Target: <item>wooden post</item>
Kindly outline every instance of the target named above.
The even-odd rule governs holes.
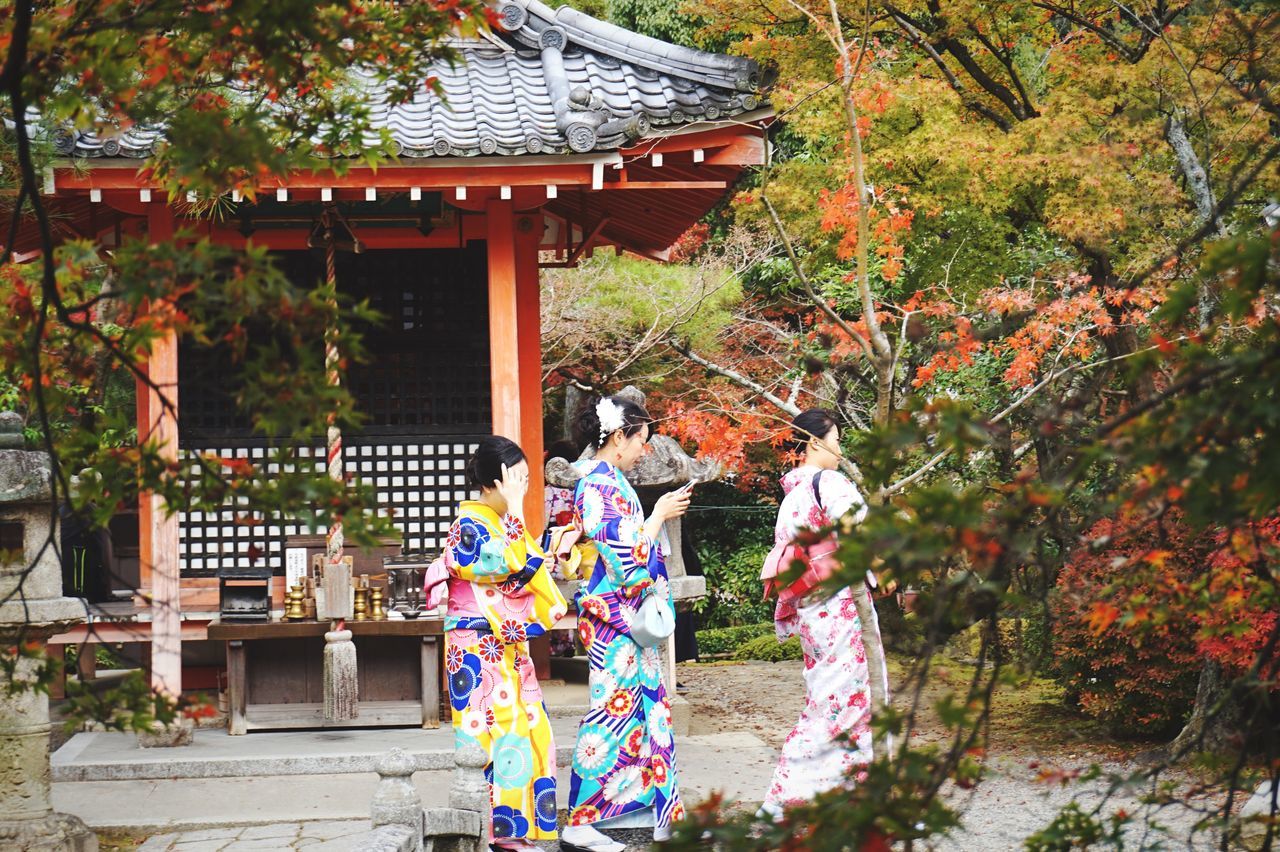
[[[139,577],[136,601],[144,593],[149,594],[152,583],[151,575],[154,551],[151,532],[151,502],[145,494],[140,494],[138,501],[138,507]],[[150,433],[151,427],[150,395],[146,383],[140,378],[135,378],[136,426],[139,442]],[[143,362],[141,369],[143,373],[148,373],[149,364]],[[138,605],[146,605],[140,601]]]
[[[488,203],[486,207],[491,387],[493,433],[518,441],[522,441],[521,418],[517,291],[517,260],[513,206],[511,201],[495,200]]]
[[[162,498],[155,494],[143,494],[139,501],[149,507],[147,550],[141,553],[143,567],[150,565],[152,634],[151,685],[157,690],[175,697],[181,693],[181,615],[178,517],[167,513]],[[178,453],[178,346],[176,333],[170,331],[153,343],[147,369],[153,386],[147,389],[147,433],[140,432],[140,438],[156,440],[165,459],[177,461]],[[174,218],[172,209],[165,203],[148,204],[148,238],[154,245],[174,239]]]
[[[83,683],[93,680],[96,676],[97,672],[96,645],[87,639],[79,647],[77,659],[77,672],[79,680]]]
[[[439,680],[441,670],[438,638],[434,636],[423,636],[421,640],[420,661],[422,684],[421,694],[422,708],[422,728],[427,729],[436,729],[440,727],[440,699],[441,693]]]
[[[542,233],[542,217],[540,213],[518,215],[515,225],[516,279],[520,424],[521,430],[520,444],[529,460],[530,472],[529,486],[525,502],[525,516],[529,529],[535,537],[541,535],[545,519],[543,458],[544,448],[542,416],[542,384],[540,334],[540,288],[538,264],[538,248]]]
[[[63,700],[66,696],[65,644],[48,644],[45,649],[51,663],[56,663],[53,675],[53,679],[49,685],[49,699],[54,700]]]
[[[247,731],[247,720],[246,716],[247,706],[247,668],[246,651],[243,640],[228,640],[226,646],[228,707],[229,719],[229,735],[234,736],[245,735]]]

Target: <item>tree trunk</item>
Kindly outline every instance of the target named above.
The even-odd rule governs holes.
[[[1186,181],[1187,190],[1197,211],[1197,225],[1201,226],[1212,221],[1215,233],[1220,236],[1225,235],[1225,228],[1217,216],[1217,201],[1208,174],[1187,133],[1181,116],[1174,115],[1169,118],[1166,130],[1166,136]],[[1202,331],[1207,328],[1216,304],[1216,297],[1207,278],[1201,281],[1198,300],[1199,324]]]
[[[1170,759],[1179,760],[1198,752],[1222,753],[1240,745],[1232,741],[1240,731],[1243,709],[1235,699],[1227,697],[1226,692],[1229,681],[1224,675],[1219,664],[1211,660],[1204,660],[1192,713],[1182,731],[1160,751]],[[1218,704],[1224,700],[1226,704],[1213,713]]]

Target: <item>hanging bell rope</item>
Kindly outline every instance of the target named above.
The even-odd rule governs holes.
[[[335,210],[330,202],[322,213],[322,224],[324,235],[328,305],[333,316],[337,316],[336,285],[336,241],[334,231]],[[330,411],[327,416],[326,442],[327,448],[327,469],[330,479],[340,483],[344,483],[344,471],[342,453],[342,436],[335,412]],[[325,331],[325,362],[327,385],[338,389],[341,385],[339,342],[339,331],[335,322],[329,324]],[[341,560],[344,543],[343,529],[341,516],[335,515],[327,531],[326,542],[326,564],[331,565]]]
[[[344,541],[342,517],[335,514],[326,532],[326,555],[323,580],[326,611],[320,615],[331,620],[330,630],[325,634],[324,662],[324,719],[332,721],[355,719],[358,715],[358,662],[351,631],[345,628],[345,620],[352,616],[352,564],[343,557]],[[341,225],[350,234],[353,247],[359,253],[360,247],[347,223],[342,221],[335,204],[325,204],[318,231],[325,250],[327,296],[333,317],[337,315],[337,276],[336,271],[337,227]],[[339,483],[345,482],[342,452],[342,436],[336,412],[328,413],[326,428],[327,476]],[[325,366],[328,386],[336,388],[341,386],[339,331],[335,321],[325,330]]]

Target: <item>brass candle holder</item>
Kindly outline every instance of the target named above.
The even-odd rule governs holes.
[[[353,606],[354,614],[354,621],[364,621],[368,620],[369,601],[369,594],[370,590],[367,588],[356,588],[354,591],[354,602]]]
[[[304,586],[300,583],[296,583],[288,592],[286,602],[285,619],[291,621],[299,621],[306,619],[305,598]]]
[[[370,593],[370,619],[376,621],[386,620],[387,617],[383,601],[384,593],[381,588],[373,588]]]

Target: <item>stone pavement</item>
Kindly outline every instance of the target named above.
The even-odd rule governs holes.
[[[369,809],[377,777],[373,772],[266,775],[248,775],[249,763],[235,769],[242,774],[230,777],[203,777],[195,767],[182,768],[196,777],[163,777],[159,767],[118,764],[110,773],[98,774],[116,756],[109,753],[120,744],[101,738],[84,742],[83,763],[68,752],[56,773],[63,778],[104,777],[121,780],[55,781],[52,796],[57,808],[81,816],[92,828],[145,830],[154,833],[139,849],[145,852],[249,852],[253,850],[347,850],[353,845],[354,835],[370,830]],[[776,752],[750,733],[692,735],[679,740],[676,753],[685,803],[694,805],[716,790],[737,801],[759,802],[776,760]],[[253,746],[268,764],[284,750],[297,762],[334,760],[352,766],[352,751],[336,748],[350,735],[316,731],[308,735],[261,733],[238,738],[232,753],[220,752],[217,760],[251,760],[248,754],[238,754],[241,744]],[[427,770],[415,774],[415,785],[427,807],[446,804],[453,771]],[[367,732],[357,737],[381,750],[403,734],[410,739],[431,739],[430,732]],[[568,759],[560,761],[558,800],[562,810],[568,802]],[[636,850],[646,849],[651,835],[640,831],[615,834]],[[163,759],[159,750],[136,753],[133,757],[148,764]],[[572,733],[556,731],[560,749],[572,747]],[[554,851],[558,844],[548,843],[543,848]]]
[[[355,836],[371,829],[368,820],[355,820],[341,821],[330,820],[299,823],[286,823],[249,827],[224,827],[177,833],[167,833],[151,837],[138,848],[138,852],[249,852],[253,850],[289,850],[305,849],[315,852],[337,852],[351,849]]]
[[[309,852],[347,852],[353,844],[356,835],[370,829],[369,821],[318,821],[299,823],[287,823],[246,828],[234,827],[158,835],[150,838],[138,847],[138,852],[259,852],[263,850],[305,850]],[[627,844],[628,850],[645,850],[650,844],[651,832],[647,830],[611,831],[611,837]],[[539,844],[547,852],[559,849],[557,842]]]
[[[1022,761],[998,758],[989,762],[987,777],[974,791],[948,791],[947,798],[964,811],[964,825],[948,837],[935,839],[928,847],[943,852],[1019,852],[1028,834],[1044,828],[1064,806],[1075,800],[1088,810],[1108,792],[1104,781],[1065,786],[1035,783],[1035,772]],[[253,828],[225,828],[162,833],[152,837],[139,848],[141,852],[249,852],[253,850],[346,850],[352,846],[355,834],[369,829],[368,820],[317,820],[266,825]],[[745,804],[745,793],[767,780],[773,764],[757,765],[739,749],[726,749],[715,765],[705,762],[707,743],[691,743],[676,752],[688,769],[682,784],[687,803],[694,804],[703,799],[712,785]],[[1140,824],[1129,827],[1125,837],[1137,848],[1156,848],[1161,844],[1169,848],[1216,849],[1222,840],[1218,834],[1193,830],[1203,814],[1198,808],[1163,808],[1155,817],[1168,833],[1147,831]],[[1113,790],[1106,812],[1121,808],[1135,815],[1141,812],[1140,789]],[[629,852],[648,849],[651,831],[608,831],[613,838],[627,843]],[[1133,766],[1114,763],[1103,768],[1127,774]],[[558,843],[542,843],[545,852],[556,852]],[[291,796],[291,792],[277,787],[278,795]]]

